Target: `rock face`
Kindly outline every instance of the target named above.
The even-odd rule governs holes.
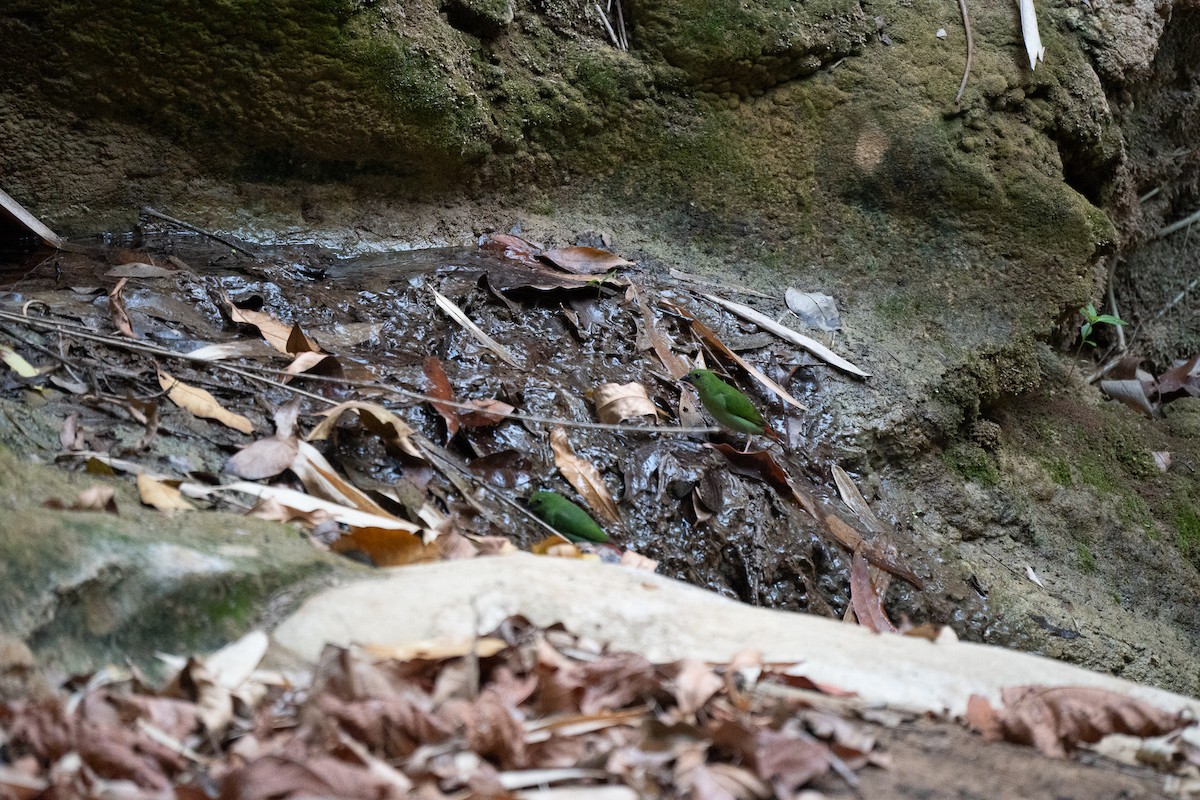
[[[192,653],[214,649],[255,625],[266,623],[286,612],[308,588],[359,572],[349,561],[323,554],[287,527],[225,514],[195,514],[166,519],[160,513],[141,508],[129,489],[114,480],[120,516],[97,512],[53,512],[39,506],[43,500],[56,497],[69,505],[84,487],[107,481],[97,477],[64,475],[56,470],[22,463],[6,450],[0,450],[0,510],[4,533],[0,538],[0,630],[29,644],[41,660],[63,670],[85,670],[130,659],[144,668],[155,669],[155,652]],[[22,651],[17,643],[0,640],[3,693],[20,677]]]

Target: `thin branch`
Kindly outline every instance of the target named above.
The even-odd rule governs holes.
[[[965,30],[967,47],[967,54],[965,67],[960,86],[954,100],[956,107],[960,104],[961,98],[965,90],[969,74],[972,66],[974,50],[973,39],[966,0],[959,0],[960,7]]]
[[[252,258],[257,258],[256,254],[245,248],[231,241],[211,232],[198,227],[184,221],[159,212],[148,206],[144,206],[140,211],[143,215],[155,218],[204,236],[227,246]]]
[[[604,11],[600,7],[599,3],[595,3],[594,7],[610,37],[614,46],[620,48],[621,46],[620,42]]]
[[[626,27],[623,15],[621,0],[616,0],[616,9],[618,24],[618,31],[620,42],[620,48],[623,52],[628,50],[628,41],[626,31]]]
[[[1120,315],[1116,301],[1114,285],[1115,283],[1115,272],[1118,259],[1112,258],[1109,264],[1107,284],[1107,294],[1109,307],[1112,315],[1120,320]],[[1115,325],[1118,347],[1118,353],[1123,353],[1127,347],[1126,339],[1123,325]]]
[[[1159,230],[1156,235],[1156,238],[1161,238],[1167,236],[1200,220],[1200,209],[1186,217]]]

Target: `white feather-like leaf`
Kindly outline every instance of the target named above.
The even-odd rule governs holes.
[[[1018,0],[1022,31],[1023,37],[1030,63],[1031,70],[1036,68],[1036,63],[1044,60],[1045,49],[1041,42],[1033,0]]]

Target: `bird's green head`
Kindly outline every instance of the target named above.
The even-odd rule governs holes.
[[[714,375],[707,369],[697,368],[690,371],[679,380],[695,385],[701,383]]]
[[[553,492],[543,491],[535,491],[530,494],[527,499],[527,505],[532,509],[537,509],[547,504],[552,502],[552,498],[556,496]]]

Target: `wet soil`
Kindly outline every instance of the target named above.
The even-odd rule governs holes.
[[[515,262],[475,249],[437,249],[336,258],[316,247],[258,248],[255,259],[195,236],[115,241],[90,254],[55,253],[12,266],[1,281],[0,311],[19,312],[24,303],[100,332],[112,332],[106,292],[117,280],[105,274],[118,262],[141,261],[182,269],[168,278],[131,278],[121,292],[135,332],[146,342],[183,353],[205,344],[257,337],[222,318],[220,297],[300,326],[336,356],[349,383],[297,379],[293,384],[338,400],[361,398],[394,406],[411,425],[459,461],[476,483],[470,498],[429,465],[389,453],[378,438],[352,427],[341,428],[325,449],[326,457],[360,488],[434,502],[468,532],[503,535],[527,549],[544,534],[479,486],[482,482],[514,499],[547,488],[578,498],[556,470],[546,424],[511,421],[492,427],[462,429],[447,443],[445,423],[430,405],[399,397],[387,387],[420,393],[431,390],[422,365],[431,354],[441,360],[457,400],[498,398],[527,415],[587,425],[596,419],[588,394],[599,384],[640,382],[660,411],[660,426],[676,424],[682,388],[653,352],[644,307],[657,333],[671,338],[676,355],[719,369],[752,398],[787,441],[768,450],[793,483],[836,506],[840,503],[830,489],[830,410],[824,386],[852,380],[698,297],[714,287],[684,283],[661,270],[635,270],[576,288],[546,287]],[[660,434],[567,427],[574,452],[600,470],[621,511],[622,522],[608,531],[616,544],[660,561],[659,571],[753,604],[841,617],[848,606],[849,555],[794,500],[751,469],[735,470],[713,443],[745,444],[725,435]],[[167,365],[163,359],[29,328],[8,319],[3,330],[17,342],[58,352],[64,363],[79,357],[102,395],[150,400],[161,396],[153,361],[180,379],[209,389],[229,408],[250,417],[257,432],[250,438],[161,402],[161,432],[154,444],[131,458],[169,475],[214,475],[238,448],[271,431],[271,411],[291,398],[289,391],[182,361]],[[941,564],[893,530],[886,537],[926,584],[923,593],[898,580],[891,582],[887,608],[916,621],[948,622],[978,619],[982,599],[965,591],[956,567]],[[48,385],[31,412],[39,446],[55,450],[62,421],[74,413],[103,447],[120,452],[139,440],[144,428],[113,407]],[[698,338],[683,318],[662,303],[676,304],[711,327],[725,344],[789,390],[809,411],[796,415]],[[506,365],[436,307],[431,289],[447,297],[512,354],[519,366]],[[28,389],[10,377],[4,395],[19,402]],[[718,294],[769,307],[765,299],[717,289]],[[20,437],[5,444],[23,452],[38,451]],[[324,409],[305,399],[305,415]],[[942,588],[958,586],[949,602]]]

